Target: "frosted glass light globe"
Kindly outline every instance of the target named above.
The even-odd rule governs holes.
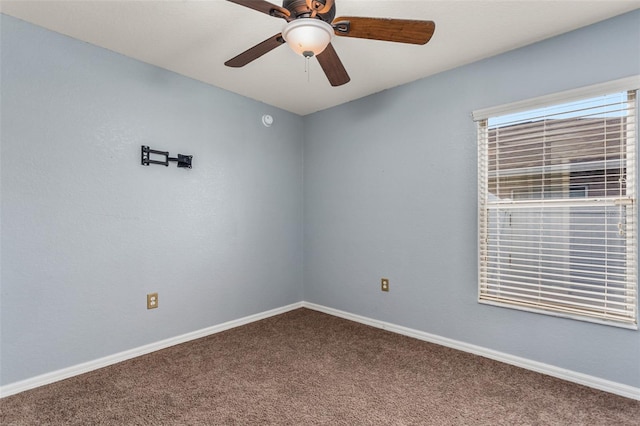
[[[319,19],[311,18],[299,18],[287,24],[282,32],[282,35],[284,39],[294,52],[306,57],[318,55],[323,51],[330,42],[334,32],[331,25]]]

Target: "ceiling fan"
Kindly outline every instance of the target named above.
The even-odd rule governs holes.
[[[264,0],[227,0],[229,1],[287,21],[283,31],[250,48],[226,62],[225,65],[231,67],[242,67],[286,42],[295,52],[307,58],[315,56],[332,86],[339,86],[349,82],[350,78],[331,43],[332,35],[422,45],[430,40],[435,30],[435,23],[430,21],[361,17],[341,17],[334,19],[336,13],[335,0],[283,0],[283,6],[278,6]]]

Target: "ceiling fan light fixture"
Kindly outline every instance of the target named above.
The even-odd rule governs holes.
[[[287,24],[282,32],[283,38],[294,52],[306,57],[318,55],[325,49],[330,42],[334,32],[332,26],[326,22],[319,19],[311,18],[299,18]]]

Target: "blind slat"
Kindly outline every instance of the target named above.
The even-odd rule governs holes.
[[[585,287],[589,284],[582,284],[579,282],[568,282],[564,279],[558,279],[546,278],[551,276],[543,273],[538,274],[534,273],[530,273],[531,277],[528,277],[524,274],[508,273],[513,271],[500,271],[488,269],[488,281],[490,281],[489,277],[499,277],[500,281],[494,281],[498,287],[504,283],[517,284],[523,286],[523,292],[525,287],[529,286],[533,286],[539,289],[547,287],[565,291],[569,288],[583,286]],[[627,292],[626,285],[626,281],[606,280],[606,285],[601,284],[600,288],[604,290],[600,294],[607,294],[606,286],[611,286],[616,289],[622,289],[625,293],[625,298]],[[564,278],[566,277],[556,275],[557,278]],[[579,279],[585,279],[581,277]]]
[[[515,298],[519,298],[529,300],[538,300],[548,302],[560,299],[564,305],[588,307],[599,306],[606,305],[610,310],[614,310],[618,313],[622,313],[629,308],[629,303],[624,301],[619,301],[613,300],[613,295],[607,295],[607,297],[594,298],[582,297],[565,293],[549,291],[542,289],[530,289],[526,290],[515,287],[505,286],[489,286],[487,291],[504,298],[508,296]]]
[[[489,274],[515,274],[514,276],[538,275],[541,277],[549,277],[564,278],[574,276],[578,277],[582,285],[590,286],[589,284],[585,284],[584,281],[594,282],[593,287],[598,288],[602,286],[601,281],[606,280],[607,284],[611,285],[618,283],[622,285],[626,285],[626,279],[620,278],[626,278],[626,274],[618,273],[607,271],[591,271],[587,269],[571,268],[573,269],[550,268],[546,267],[540,271],[536,269],[535,265],[530,266],[519,264],[513,265],[502,262],[491,262],[495,265],[487,268]],[[563,279],[560,283],[567,283]],[[575,281],[571,284],[577,284]]]

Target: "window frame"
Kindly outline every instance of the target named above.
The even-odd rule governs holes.
[[[478,157],[478,303],[556,316],[638,330],[639,302],[637,275],[638,271],[637,258],[638,254],[637,205],[638,196],[637,189],[638,171],[637,162],[639,116],[640,74],[622,79],[536,98],[474,111],[472,116],[477,125]],[[593,317],[579,312],[562,311],[557,303],[556,309],[549,310],[533,306],[522,306],[515,302],[484,300],[483,295],[489,293],[485,287],[483,294],[483,278],[488,284],[486,266],[487,262],[483,262],[483,257],[487,252],[489,244],[489,207],[485,197],[489,195],[488,153],[483,151],[488,143],[488,127],[487,122],[491,118],[533,110],[614,93],[628,91],[635,91],[635,134],[633,140],[634,169],[630,192],[634,199],[630,210],[633,215],[635,226],[631,242],[629,237],[625,238],[627,250],[633,245],[633,255],[626,258],[626,281],[636,280],[630,292],[633,296],[635,317],[632,322],[613,320]],[[585,188],[584,193],[586,199],[589,189],[589,182],[581,185]],[[606,227],[606,217],[603,223]]]

